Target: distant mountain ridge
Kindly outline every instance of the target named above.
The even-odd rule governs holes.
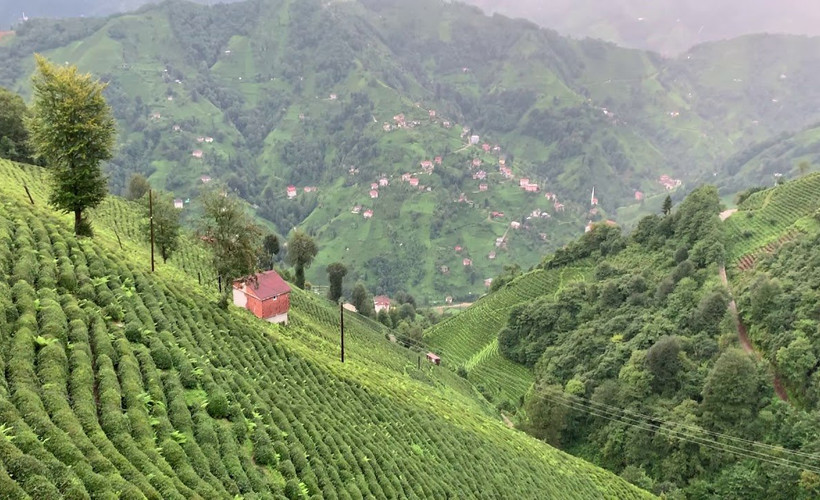
[[[592,40],[574,41],[526,21],[484,16],[475,7],[429,0],[409,4],[392,0],[365,0],[324,5],[317,1],[260,0],[209,7],[174,1],[108,19],[30,20],[0,46],[0,83],[26,95],[33,51],[43,52],[55,61],[69,61],[110,81],[107,93],[121,126],[119,154],[109,168],[113,191],[121,193],[132,172],[144,173],[155,184],[185,199],[197,197],[204,177],[223,184],[244,198],[280,234],[304,226],[326,247],[307,277],[321,285],[326,264],[342,260],[351,270],[351,280],[364,279],[377,294],[409,289],[422,300],[473,299],[484,291],[483,282],[514,262],[528,267],[583,232],[587,223],[609,219],[629,223],[662,201],[670,189],[713,175],[727,158],[751,145],[820,120],[820,41],[799,37],[758,35],[700,46],[673,60]]]
[[[598,38],[624,46],[656,51],[668,56],[677,55],[700,43],[722,40],[755,33],[776,33],[815,36],[820,35],[820,8],[814,3],[801,0],[770,1],[764,0],[722,0],[717,2],[706,0],[664,0],[649,2],[642,0],[561,0],[546,2],[538,0],[466,0],[486,11],[527,19],[570,36],[578,38],[587,37]]]

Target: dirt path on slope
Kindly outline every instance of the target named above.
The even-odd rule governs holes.
[[[721,221],[725,221],[727,219],[732,215],[738,211],[738,209],[729,209],[719,214],[719,217]]]
[[[745,352],[754,355],[759,361],[761,358],[760,354],[754,348],[749,338],[747,330],[740,317],[737,307],[736,302],[732,296],[726,272],[725,266],[721,264],[719,270],[720,278],[730,295],[729,309],[735,322],[738,334],[738,338]],[[782,382],[772,366],[773,380],[773,386],[778,398],[785,402],[789,402],[788,395]]]

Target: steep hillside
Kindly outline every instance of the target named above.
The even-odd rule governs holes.
[[[447,296],[470,301],[481,294],[483,280],[501,272],[505,264],[535,265],[542,256],[581,234],[587,222],[625,216],[630,220],[648,208],[635,198],[663,198],[667,189],[715,173],[715,164],[753,143],[820,120],[816,54],[819,41],[785,37],[757,37],[706,46],[674,60],[594,41],[571,41],[520,20],[485,16],[468,6],[431,0],[409,4],[392,0],[322,3],[317,1],[255,0],[209,7],[176,1],[108,19],[26,22],[0,48],[0,83],[27,94],[32,52],[39,51],[57,61],[69,61],[110,81],[107,94],[121,126],[120,149],[109,170],[112,189],[121,193],[132,172],[139,172],[183,199],[196,199],[203,178],[228,186],[255,207],[256,215],[284,234],[297,225],[314,234],[326,249],[308,273],[309,281],[325,283],[324,266],[339,259],[351,269],[350,282],[363,278],[374,292],[410,291],[423,302],[441,302]],[[289,200],[288,185],[297,189]]]
[[[750,195],[739,205],[739,213],[719,215],[720,201],[715,187],[697,189],[666,216],[646,216],[628,238],[618,228],[599,223],[580,239],[546,258],[540,268],[509,282],[455,318],[436,326],[425,338],[468,360],[491,342],[506,363],[519,363],[531,369],[535,380],[516,415],[516,425],[539,438],[611,470],[653,492],[676,498],[816,498],[819,489],[804,480],[817,474],[817,435],[797,430],[816,426],[820,418],[817,409],[817,259],[819,174],[814,174]],[[535,286],[543,277],[569,275],[578,279],[545,289]],[[514,376],[500,379],[515,388]],[[724,261],[729,271],[729,283],[725,284]],[[474,378],[477,383],[489,384],[490,378]]]
[[[625,46],[651,50],[665,54],[674,55],[685,51],[699,43],[726,39],[753,33],[785,33],[815,36],[820,35],[817,25],[820,20],[820,12],[812,3],[799,0],[790,0],[779,2],[732,0],[713,2],[705,0],[690,0],[684,1],[666,0],[651,2],[639,0],[564,0],[545,2],[534,0],[469,0],[469,2],[491,12],[496,12],[514,17],[522,17],[570,36],[599,38]]]
[[[511,430],[483,412],[457,376],[428,365],[419,370],[370,323],[353,321],[351,354],[344,366],[336,361],[333,309],[304,294],[295,295],[292,324],[285,328],[262,323],[240,310],[223,311],[214,305],[215,296],[173,265],[161,266],[155,275],[146,273],[144,244],[121,237],[122,250],[111,234],[106,210],[129,210],[115,201],[95,215],[99,232],[96,240],[75,240],[64,220],[45,208],[37,172],[0,162],[1,190],[6,201],[0,208],[0,302],[4,376],[0,385],[1,420],[0,485],[3,498],[116,497],[141,498],[319,497],[330,498],[534,497],[546,494],[567,498],[613,497],[636,498],[646,495],[617,478]],[[21,184],[27,183],[36,203],[31,207]]]

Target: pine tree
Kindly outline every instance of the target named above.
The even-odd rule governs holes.
[[[111,110],[102,94],[106,85],[95,79],[89,74],[80,74],[75,66],[56,66],[40,55],[35,55],[37,72],[33,78],[34,101],[31,114],[25,121],[36,157],[42,159],[51,172],[51,191],[49,203],[57,209],[74,215],[74,230],[77,235],[92,236],[91,226],[83,216],[85,210],[96,207],[107,195],[106,179],[102,174],[100,163],[111,158],[115,140],[116,129]]]
[[[671,196],[669,195],[668,194],[663,203],[662,210],[662,211],[664,215],[668,215],[671,213],[673,204],[672,203]]]

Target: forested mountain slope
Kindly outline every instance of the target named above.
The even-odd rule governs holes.
[[[65,221],[46,208],[39,172],[0,161],[0,188],[5,202],[0,208],[0,328],[3,350],[0,390],[0,489],[4,498],[257,498],[410,498],[483,497],[640,498],[649,496],[618,478],[503,426],[463,390],[461,379],[431,366],[418,371],[376,328],[358,320],[353,322],[354,347],[346,364],[337,363],[332,318],[336,309],[296,291],[291,325],[282,328],[259,321],[241,310],[216,308],[216,296],[174,265],[160,266],[156,275],[147,273],[145,243],[127,239],[128,229],[118,228],[123,246],[120,250],[110,222],[133,209],[114,199],[94,214],[98,232],[95,240],[75,240]],[[194,254],[182,251],[189,266],[197,266]],[[30,205],[22,184],[28,185],[36,204]]]
[[[540,268],[509,281],[471,308],[426,333],[431,343],[466,347],[494,341],[504,359],[530,367],[536,380],[515,417],[519,427],[561,448],[607,468],[653,492],[675,498],[814,498],[820,493],[813,478],[820,477],[817,462],[820,438],[814,430],[820,419],[817,406],[818,326],[817,238],[820,234],[818,174],[811,174],[770,189],[744,194],[736,214],[722,213],[716,188],[700,187],[666,215],[644,217],[630,236],[622,235],[620,228],[599,224],[580,239],[546,258]],[[516,294],[515,290],[537,290],[543,275],[577,274],[578,279],[534,296]],[[494,377],[514,386],[510,370],[477,373],[473,381],[491,386]],[[721,281],[724,265],[729,275],[728,287]],[[465,329],[460,325],[487,325]]]
[[[483,291],[483,280],[501,272],[505,264],[535,265],[541,256],[581,234],[587,222],[624,217],[628,222],[644,209],[639,196],[649,201],[665,195],[666,189],[721,172],[717,166],[736,152],[786,130],[794,130],[820,120],[820,85],[816,85],[820,41],[795,37],[757,36],[702,46],[675,60],[595,41],[573,41],[520,20],[483,16],[476,8],[433,0],[412,3],[378,0],[322,4],[317,1],[255,0],[211,7],[173,1],[107,20],[29,21],[0,43],[0,83],[26,95],[34,50],[55,60],[71,62],[110,81],[107,94],[121,126],[120,149],[109,169],[113,190],[120,192],[134,171],[185,199],[196,199],[203,177],[225,184],[255,207],[256,215],[282,233],[303,226],[329,248],[309,271],[308,280],[322,283],[326,264],[342,260],[351,270],[351,282],[363,278],[375,293],[411,292],[424,302],[440,302],[447,296],[470,301]]]

